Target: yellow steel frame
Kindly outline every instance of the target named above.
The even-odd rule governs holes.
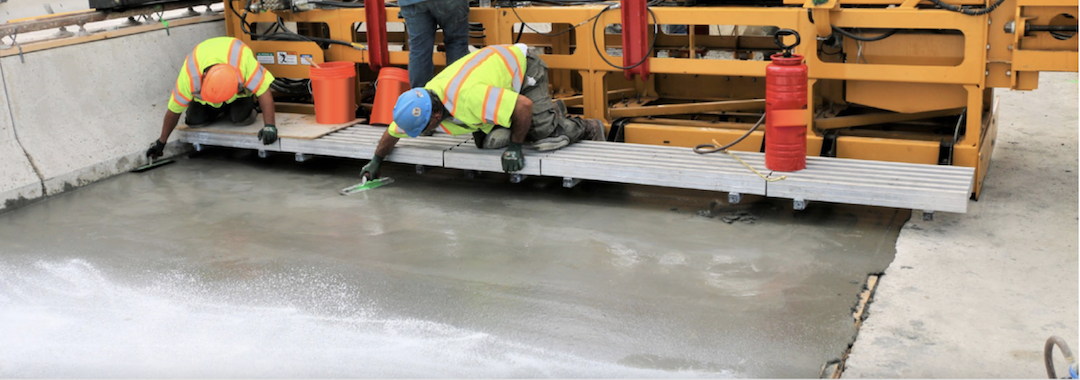
[[[965,129],[952,150],[952,164],[976,168],[975,196],[981,189],[996,134],[996,106],[992,101],[992,88],[1035,89],[1039,71],[1077,71],[1077,38],[1060,42],[1043,33],[1032,36],[1006,33],[1004,24],[1014,20],[1021,31],[1025,22],[1045,23],[1060,12],[1078,16],[1077,0],[1006,0],[997,10],[986,16],[971,16],[944,10],[919,8],[919,0],[831,0],[819,6],[803,0],[785,0],[789,7],[653,7],[657,23],[681,25],[765,25],[797,30],[803,38],[795,53],[804,55],[809,71],[812,104],[807,115],[808,154],[818,155],[825,138],[824,129],[815,128],[815,119],[824,106],[823,98],[835,104],[845,104],[843,83],[861,92],[889,97],[889,89],[902,87],[948,89],[937,94],[953,106],[966,106]],[[519,41],[549,49],[546,56],[555,97],[563,97],[580,106],[585,117],[611,120],[611,108],[645,103],[657,98],[723,101],[762,98],[767,61],[701,59],[694,54],[699,48],[722,49],[775,50],[771,37],[696,35],[691,27],[688,37],[657,35],[657,46],[679,47],[687,53],[650,59],[650,81],[627,81],[620,70],[605,63],[593,47],[595,37],[601,50],[622,45],[619,35],[601,35],[604,25],[620,23],[620,11],[612,10],[599,15],[596,37],[591,22],[560,36],[550,37],[526,32]],[[938,49],[951,49],[927,54],[958,56],[959,61],[912,54],[884,64],[845,62],[818,55],[815,37],[829,32],[830,25],[846,28],[948,29],[958,32],[964,41],[941,45]],[[515,41],[515,26],[522,20],[529,23],[550,23],[555,32],[597,16],[603,6],[564,7],[472,8],[469,21],[483,23],[485,37],[471,39],[474,45],[506,44]],[[939,162],[941,141],[899,132],[840,136],[835,141],[837,157],[934,164]],[[674,126],[671,121],[653,123],[639,117],[625,127],[626,142],[689,146],[712,141],[730,141],[744,133],[746,128],[702,127],[702,120]],[[318,9],[304,12],[252,13],[247,16],[248,23],[268,23],[280,16],[286,22],[325,23],[329,38],[364,43],[367,35],[355,31],[355,24],[365,21],[364,9]],[[255,41],[241,32],[239,18],[226,10],[228,34],[243,39],[257,52],[287,51],[313,55],[316,62],[339,61],[369,62],[367,51],[332,44],[326,51],[308,42]],[[278,77],[307,78],[307,67],[270,64],[265,66]],[[757,151],[761,145],[761,131],[733,149]],[[390,64],[407,67],[408,51],[390,51]],[[707,106],[671,108],[704,111],[732,111],[722,106],[712,110]],[[400,22],[397,8],[386,8],[389,22]],[[926,115],[955,114],[953,109],[926,110]],[[851,4],[895,6],[888,8],[848,8]],[[390,41],[405,41],[404,33],[388,33]],[[620,111],[616,114],[640,116],[652,111]],[[897,108],[915,112],[926,105],[913,104]],[[985,4],[977,0],[951,0],[955,4]],[[761,110],[757,102],[747,102],[746,111]],[[823,121],[823,127],[843,125],[844,121]],[[437,51],[435,65],[444,65],[444,55]],[[605,54],[607,60],[621,65],[622,59]],[[238,2],[227,2],[227,6],[240,6]]]

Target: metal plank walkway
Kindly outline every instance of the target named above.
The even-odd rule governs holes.
[[[553,152],[540,152],[525,148],[526,165],[523,171],[511,175],[511,182],[519,182],[525,175],[563,177],[567,188],[582,180],[589,180],[727,192],[732,202],[738,202],[743,194],[793,199],[796,209],[802,209],[808,201],[815,201],[961,213],[966,212],[975,169],[966,167],[912,164],[808,156],[807,168],[797,173],[765,172],[763,153],[735,152],[742,160],[772,177],[787,176],[784,180],[767,182],[726,154],[699,155],[687,148],[621,143],[584,141]],[[299,161],[318,155],[370,160],[385,128],[365,125],[356,125],[313,140],[283,138],[271,145],[263,145],[252,136],[186,130],[178,131],[180,140],[193,144],[198,151],[205,145],[259,150],[261,155],[270,151],[294,153]],[[441,167],[471,171],[502,172],[500,157],[502,150],[484,150],[476,148],[470,136],[452,136],[439,133],[434,136],[400,140],[386,161],[418,165],[418,172],[425,167]]]

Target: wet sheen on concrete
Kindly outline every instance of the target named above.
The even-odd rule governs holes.
[[[141,174],[127,174],[0,215],[0,377],[655,377],[816,377],[824,363],[839,357],[853,338],[851,310],[868,273],[882,272],[893,259],[897,232],[910,213],[893,209],[813,204],[805,212],[793,212],[788,201],[751,198],[736,206],[723,203],[726,194],[595,183],[564,189],[558,179],[533,178],[511,185],[502,174],[468,180],[458,171],[438,170],[417,176],[409,166],[390,165],[383,171],[395,184],[345,198],[336,191],[356,182],[361,162],[320,159],[297,165],[286,156],[262,160],[247,152],[220,150]]]

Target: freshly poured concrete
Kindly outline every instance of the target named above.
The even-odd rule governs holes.
[[[897,244],[896,259],[885,272],[850,356],[844,376],[854,378],[1034,378],[1046,377],[1042,347],[1049,336],[1060,335],[1076,351],[1080,346],[1078,307],[1078,179],[1078,86],[1076,73],[1041,73],[1039,89],[1033,92],[999,91],[1001,104],[996,151],[979,201],[970,203],[968,214],[938,214],[933,222],[923,222],[918,214],[905,224]],[[1057,376],[1068,376],[1067,365],[1057,351]]]
[[[557,179],[531,179],[515,186],[499,174],[468,181],[460,172],[439,170],[416,176],[408,166],[390,165],[383,173],[397,180],[390,186],[343,198],[336,190],[355,183],[361,162],[321,160],[296,165],[289,156],[260,161],[251,154],[225,151],[188,160],[145,173],[123,175],[0,215],[0,377],[816,377],[824,363],[839,357],[853,337],[851,311],[868,273],[880,272],[892,261],[897,231],[909,213],[883,208],[813,205],[805,212],[793,213],[788,202],[750,198],[747,205],[710,204],[725,194],[590,183],[566,190]]]

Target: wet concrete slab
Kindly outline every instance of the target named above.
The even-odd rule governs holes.
[[[587,182],[566,190],[558,179],[531,179],[511,185],[502,174],[467,180],[460,171],[437,170],[418,176],[410,166],[390,165],[383,172],[396,180],[392,185],[346,197],[336,191],[355,183],[362,161],[319,159],[299,164],[287,156],[261,160],[249,152],[217,150],[145,173],[123,175],[0,215],[0,377],[25,377],[816,377],[824,363],[841,356],[854,335],[851,311],[868,274],[883,271],[893,259],[897,232],[910,213],[884,208],[813,204],[804,212],[793,212],[789,202],[749,197],[740,205],[725,204],[726,194]]]

